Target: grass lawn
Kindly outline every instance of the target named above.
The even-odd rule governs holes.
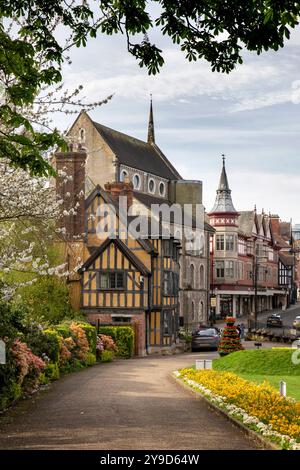
[[[243,378],[255,382],[260,383],[267,381],[277,390],[279,390],[279,384],[280,380],[284,380],[287,385],[287,395],[300,401],[300,365],[293,364],[291,356],[294,350],[282,349],[272,349],[270,350],[254,350],[240,351],[213,361],[213,369],[218,370],[230,371],[235,373]]]

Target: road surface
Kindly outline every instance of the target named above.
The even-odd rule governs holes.
[[[40,392],[33,399],[22,401],[2,416],[0,420],[0,449],[90,449],[109,450],[124,449],[128,450],[139,449],[145,450],[156,449],[177,450],[184,449],[257,449],[258,445],[223,416],[212,410],[203,399],[197,399],[175,382],[169,375],[172,370],[193,364],[200,355],[196,353],[164,357],[154,357],[140,358],[99,365],[66,376],[51,385],[48,390]],[[204,352],[205,358],[213,354]]]

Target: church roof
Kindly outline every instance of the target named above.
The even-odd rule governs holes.
[[[223,157],[223,165],[222,169],[218,188],[214,206],[210,212],[211,213],[237,213],[233,205],[231,195],[231,191],[229,187],[227,175],[225,165],[225,157]]]
[[[181,179],[180,175],[169,161],[156,145],[155,143],[148,143],[135,138],[95,122],[93,122],[96,129],[115,154],[120,164],[122,164],[171,180]]]
[[[166,199],[159,198],[155,196],[138,192],[139,191],[134,191],[134,198],[135,198],[144,205],[150,209],[152,204],[166,204],[170,206],[174,203]],[[205,231],[214,232],[214,230],[212,226],[206,221],[204,221],[204,229]],[[172,211],[170,214],[170,223],[174,222],[173,217],[174,217],[174,213]],[[192,222],[194,228],[195,225],[195,220],[193,218]]]

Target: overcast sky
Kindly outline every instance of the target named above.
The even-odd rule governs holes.
[[[88,101],[99,100],[114,92],[114,98],[106,105],[90,113],[93,119],[103,124],[141,139],[146,140],[150,91],[153,96],[156,142],[185,179],[202,179],[204,203],[208,211],[212,208],[221,169],[221,153],[227,154],[226,166],[234,204],[237,210],[251,210],[256,203],[258,210],[264,208],[265,212],[278,213],[283,220],[293,219],[294,223],[300,223],[300,206],[299,202],[300,182],[300,28],[297,29],[284,49],[278,52],[270,52],[259,56],[244,52],[244,64],[228,75],[211,72],[209,64],[204,61],[193,63],[186,61],[182,52],[167,39],[150,33],[150,39],[163,49],[166,63],[159,75],[150,77],[127,52],[124,37],[101,37],[90,41],[85,49],[77,49],[72,52],[72,65],[64,68],[65,84],[71,87],[84,84],[84,94]],[[64,116],[56,121],[61,128],[72,122],[72,116],[67,122]]]

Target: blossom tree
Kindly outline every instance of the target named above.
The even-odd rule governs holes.
[[[32,284],[40,276],[54,275],[65,278],[71,274],[68,267],[53,246],[58,242],[68,243],[65,228],[58,222],[59,218],[76,214],[77,207],[70,207],[62,214],[63,201],[57,198],[53,182],[49,176],[59,176],[63,182],[71,177],[62,171],[56,175],[51,164],[51,150],[55,150],[54,144],[61,143],[63,147],[66,140],[64,132],[58,132],[53,122],[57,113],[76,114],[82,109],[89,111],[106,103],[111,99],[112,95],[92,103],[85,102],[81,97],[83,86],[79,85],[71,90],[66,89],[63,83],[49,85],[47,81],[37,88],[32,100],[21,100],[16,104],[7,90],[18,84],[18,79],[14,70],[5,71],[0,69],[0,280],[2,284],[2,296],[10,299],[17,287]],[[1,23],[0,28],[9,39],[16,41],[20,33],[25,27],[25,19],[14,17],[10,23]],[[35,69],[42,74],[51,67],[51,61],[37,48],[34,52]],[[68,37],[63,48],[64,61],[72,63],[66,53],[72,45],[72,38]],[[60,26],[60,20],[54,18],[49,25],[52,33]],[[7,108],[15,110],[15,118],[9,118],[3,114]],[[34,39],[28,34],[28,45],[35,45]],[[51,147],[48,135],[56,136]],[[34,148],[30,144],[34,141]],[[78,258],[78,265],[82,262]],[[39,160],[40,155],[44,161]]]

